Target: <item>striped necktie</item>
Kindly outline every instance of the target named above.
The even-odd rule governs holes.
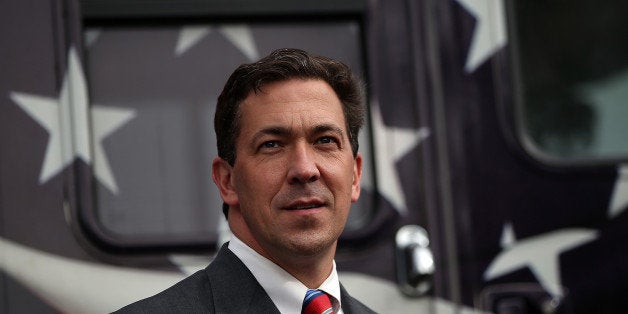
[[[328,295],[322,291],[318,290],[308,290],[305,296],[301,312],[303,314],[333,314],[333,310],[332,305],[330,299]]]

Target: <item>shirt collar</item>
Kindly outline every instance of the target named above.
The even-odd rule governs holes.
[[[228,245],[228,247],[245,265],[251,272],[269,296],[280,312],[285,314],[300,313],[303,300],[308,288],[294,277],[280,267],[261,255],[241,241],[234,235]],[[339,280],[337,274],[335,261],[330,275],[321,285],[318,289],[322,290],[333,297],[332,302],[335,313],[341,313],[341,297]]]

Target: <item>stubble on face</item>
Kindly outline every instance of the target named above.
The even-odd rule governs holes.
[[[292,80],[265,86],[260,94],[251,93],[241,105],[241,129],[237,144],[238,149],[236,161],[233,167],[233,185],[238,195],[237,202],[230,204],[234,212],[230,214],[230,224],[235,234],[261,254],[272,260],[278,256],[295,256],[310,257],[322,254],[333,257],[337,240],[344,228],[351,202],[360,194],[354,190],[356,175],[358,190],[360,170],[356,170],[356,161],[351,151],[347,136],[344,115],[340,101],[326,82],[315,80]],[[312,180],[294,179],[300,175],[307,177],[312,172]],[[260,134],[260,129],[273,131]],[[305,210],[301,207],[314,206]]]

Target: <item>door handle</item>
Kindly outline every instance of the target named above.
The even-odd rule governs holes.
[[[426,230],[418,225],[406,225],[399,229],[396,234],[396,268],[398,284],[402,292],[406,295],[415,297],[424,295],[431,290],[433,283],[433,277],[435,270],[434,260],[432,252],[429,246],[429,238]]]

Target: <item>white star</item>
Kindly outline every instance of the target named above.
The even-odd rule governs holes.
[[[182,28],[179,34],[178,39],[175,50],[175,55],[180,56],[188,50],[195,45],[202,39],[211,32],[211,28],[204,26],[191,26]]]
[[[507,41],[507,33],[505,19],[505,14],[503,0],[456,0],[471,14],[476,18],[476,26],[474,32],[465,67],[465,72],[470,73],[472,72],[494,53],[506,45]]]
[[[618,166],[618,173],[615,185],[609,206],[608,213],[609,218],[614,218],[622,212],[628,209],[628,164]]]
[[[74,129],[80,133],[86,132],[85,126],[87,101],[84,77],[75,50],[70,49],[68,59],[68,68],[64,78],[60,94],[58,99],[16,92],[11,93],[12,100],[16,103],[43,127],[49,132],[49,139],[39,179],[41,185],[54,176],[77,157],[89,164],[91,160],[89,146],[84,140],[72,135]]]
[[[74,49],[70,49],[68,56],[68,67],[58,99],[24,93],[12,92],[11,99],[49,132],[49,138],[38,183],[43,184],[56,175],[77,158],[90,165],[92,161],[89,133],[89,125],[90,117],[93,124],[94,158],[95,167],[94,171],[96,178],[114,193],[119,192],[102,146],[102,140],[129,120],[135,115],[134,110],[107,108],[100,106],[94,106],[90,114],[88,107],[89,102],[84,74],[78,57]]]
[[[59,125],[59,109],[57,105],[57,100],[48,98],[13,92],[11,95],[12,100],[15,102],[35,120],[47,130],[49,134],[48,144],[39,178],[39,183],[43,184],[69,163],[74,156],[68,156],[63,149],[62,153],[61,129]]]
[[[257,60],[259,56],[253,36],[251,31],[249,27],[245,25],[233,25],[229,26],[220,26],[219,31],[251,61]]]
[[[525,267],[529,268],[546,291],[556,298],[563,297],[563,289],[561,285],[560,274],[560,268],[558,262],[559,255],[563,252],[567,251],[591,241],[598,237],[597,231],[585,229],[564,229],[529,238],[518,242],[514,241],[514,233],[510,224],[505,224],[502,239],[510,239],[504,243],[502,252],[498,254],[488,267],[484,274],[484,279],[489,280]]]
[[[246,56],[251,61],[259,59],[259,55],[253,36],[249,27],[245,25],[232,25],[228,26],[219,26],[218,31]],[[189,26],[181,29],[175,50],[175,55],[180,56],[191,48],[211,32],[211,27],[207,26]]]
[[[405,215],[407,211],[406,199],[402,188],[396,166],[396,162],[399,160],[422,141],[429,136],[429,130],[426,128],[416,129],[389,127],[384,124],[381,114],[379,106],[376,102],[372,102],[371,114],[374,150],[375,166],[378,180],[378,190],[395,208],[400,214]],[[372,181],[368,176],[362,179],[368,189]],[[368,143],[368,141],[363,141],[360,143]]]
[[[85,45],[86,47],[90,47],[94,45],[98,40],[103,32],[99,29],[90,29],[84,33],[84,39]]]
[[[102,141],[136,116],[135,110],[119,108],[108,107],[93,105],[91,112],[93,126],[94,148],[94,172],[99,181],[113,193],[117,194],[119,190],[104,150]]]
[[[505,249],[512,247],[516,242],[516,237],[511,223],[507,223],[506,225],[505,223],[500,242],[502,248]]]

